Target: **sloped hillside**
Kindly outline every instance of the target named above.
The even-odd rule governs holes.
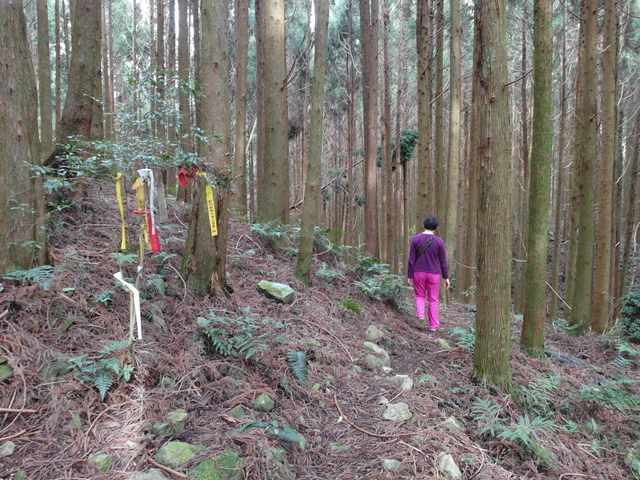
[[[0,473],[2,479],[244,478],[249,479],[412,479],[456,478],[455,468],[446,466],[444,460],[451,459],[464,479],[629,479],[640,473],[638,434],[638,349],[613,337],[571,337],[555,326],[549,326],[549,360],[532,360],[513,348],[512,366],[516,395],[504,396],[469,381],[473,360],[473,309],[455,304],[442,311],[442,328],[436,333],[417,331],[412,325],[411,295],[407,289],[396,300],[396,305],[371,300],[358,286],[365,274],[345,265],[335,252],[319,249],[313,287],[305,287],[293,275],[295,247],[289,237],[270,237],[233,218],[228,253],[228,273],[233,292],[228,298],[196,298],[186,289],[179,273],[189,208],[177,202],[169,202],[169,218],[159,223],[164,252],[146,255],[141,280],[142,339],[129,348],[130,296],[112,276],[120,270],[132,280],[138,266],[136,255],[114,255],[120,243],[120,222],[112,184],[91,182],[82,198],[57,199],[50,216],[53,270],[39,269],[21,278],[3,279],[0,295]],[[255,288],[261,279],[286,284],[296,291],[292,304],[269,300]],[[188,445],[189,454],[174,463],[159,455],[170,441]],[[138,237],[133,218],[128,218],[130,244]],[[209,458],[218,473],[203,473]],[[519,335],[520,319],[513,318],[514,339]],[[268,397],[274,404],[255,404]]]

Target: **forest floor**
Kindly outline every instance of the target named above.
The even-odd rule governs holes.
[[[0,479],[130,479],[134,472],[156,468],[155,452],[170,439],[204,447],[181,467],[163,470],[168,478],[188,478],[189,468],[228,449],[243,457],[245,479],[446,479],[438,463],[443,454],[450,454],[466,479],[631,479],[638,473],[639,445],[638,349],[614,336],[571,336],[556,325],[547,327],[547,348],[554,354],[543,361],[527,357],[517,349],[522,319],[514,315],[511,366],[515,395],[504,395],[472,382],[474,309],[460,303],[441,309],[441,329],[434,333],[415,329],[409,289],[396,301],[400,308],[369,299],[355,284],[359,277],[348,269],[328,282],[315,275],[313,287],[306,287],[293,276],[295,257],[291,248],[279,247],[234,217],[231,222],[227,261],[228,281],[234,292],[227,298],[197,298],[186,289],[179,273],[190,208],[172,200],[168,219],[158,226],[165,253],[146,256],[142,277],[142,340],[134,342],[132,354],[126,347],[105,352],[104,348],[129,337],[129,295],[112,277],[121,267],[126,277],[134,277],[138,261],[119,265],[114,255],[120,244],[120,221],[112,183],[90,183],[85,195],[51,214],[51,253],[56,267],[50,288],[3,279],[0,297],[0,358],[12,371],[0,386]],[[223,318],[265,346],[246,361],[240,354],[205,355],[200,318]],[[366,331],[373,324],[386,333],[379,343],[389,352],[391,372],[373,369],[364,363]],[[255,289],[262,279],[288,284],[295,290],[295,301],[287,305],[268,300]],[[91,384],[99,372],[100,359],[120,359],[113,371],[123,373],[103,398]],[[178,408],[188,412],[184,430],[171,434],[154,433],[154,426]],[[308,378],[302,382],[294,378],[288,357],[290,351],[303,352],[308,361]],[[384,420],[385,403],[406,403],[413,415],[409,421]],[[293,428],[306,441],[292,445],[274,436],[274,424]],[[97,452],[109,453],[114,460],[106,472],[98,473],[88,457]],[[259,413],[250,407],[255,398],[264,392],[276,401],[274,410]],[[409,391],[383,379],[405,374],[414,381]],[[339,270],[338,259],[319,253],[315,265]],[[229,412],[240,404],[248,416],[235,418]],[[126,382],[125,363],[134,367]],[[130,226],[130,243],[138,236]],[[382,460],[399,460],[393,468]]]

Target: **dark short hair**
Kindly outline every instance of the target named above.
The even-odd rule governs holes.
[[[423,223],[425,229],[434,231],[438,226],[439,222],[436,216],[432,215],[427,215],[424,220]]]

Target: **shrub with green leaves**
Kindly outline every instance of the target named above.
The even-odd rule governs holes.
[[[83,384],[89,384],[97,389],[103,401],[108,391],[117,381],[122,380],[129,382],[134,369],[133,365],[126,363],[120,358],[112,355],[116,351],[120,350],[129,345],[129,341],[118,341],[107,345],[97,356],[93,358],[86,354],[70,359],[72,367],[73,375]]]

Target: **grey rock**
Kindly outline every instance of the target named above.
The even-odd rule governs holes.
[[[284,304],[289,304],[293,302],[294,296],[294,290],[289,286],[284,284],[272,282],[265,280],[261,280],[257,286],[257,290],[268,298]]]
[[[382,416],[384,420],[399,421],[409,421],[412,417],[412,413],[409,408],[407,404],[402,402],[395,404],[388,404]]]

